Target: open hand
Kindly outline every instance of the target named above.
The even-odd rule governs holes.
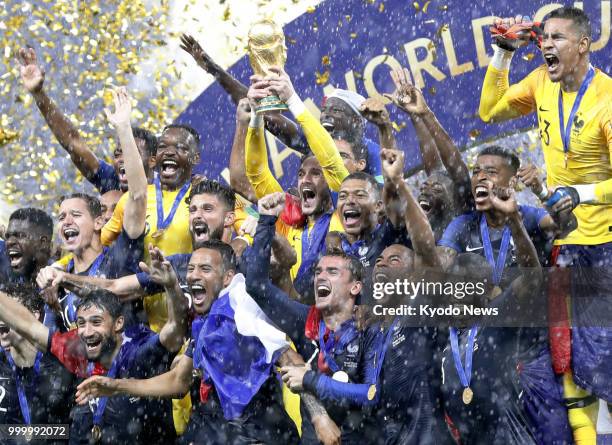
[[[214,70],[215,63],[210,57],[202,48],[195,38],[187,34],[182,34],[180,38],[181,42],[180,47],[189,54],[190,54],[199,66],[206,71],[210,73]]]
[[[397,107],[410,114],[420,115],[425,113],[429,110],[421,91],[413,85],[409,71],[405,68],[402,69],[391,69],[390,74],[396,88],[394,92],[390,94],[384,94],[384,96],[391,100]]]
[[[17,55],[17,60],[20,66],[20,73],[23,84],[27,91],[31,93],[39,92],[43,86],[45,75],[43,67],[38,65],[36,53],[33,48],[21,48]]]
[[[131,105],[131,100],[125,87],[119,87],[111,90],[115,110],[113,113],[110,108],[105,108],[104,111],[109,121],[114,127],[129,126],[132,108]]]
[[[103,376],[94,376],[87,379],[77,386],[76,397],[76,403],[82,405],[86,404],[89,400],[101,397],[107,397],[115,395],[119,392],[116,387],[116,380]]]
[[[178,280],[175,272],[170,262],[165,259],[160,249],[150,244],[149,246],[150,262],[150,266],[143,262],[140,262],[139,267],[150,276],[152,281],[166,288],[170,288],[176,284]]]

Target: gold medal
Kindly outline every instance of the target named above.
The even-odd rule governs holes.
[[[377,389],[375,384],[372,384],[369,388],[367,394],[368,401],[369,400],[373,400],[376,394]]]
[[[470,387],[466,387],[463,392],[462,395],[462,397],[463,403],[467,405],[470,404],[473,398],[473,392]]]
[[[332,377],[333,379],[340,382],[347,383],[349,382],[349,378],[348,374],[344,371],[338,371],[334,373]]]
[[[155,239],[161,238],[164,234],[165,230],[163,229],[159,229],[155,231],[151,236]]]
[[[500,286],[495,286],[492,290],[491,294],[492,298],[496,298],[498,296],[502,293],[502,290]]]
[[[101,442],[100,441],[102,437],[102,431],[100,425],[96,424],[95,424],[92,429],[91,431],[93,440],[94,440],[95,443]]]

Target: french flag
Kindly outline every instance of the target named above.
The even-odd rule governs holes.
[[[256,302],[246,293],[245,280],[243,274],[236,274],[229,286],[222,290],[219,297],[213,304],[203,324],[194,346],[194,367],[202,370],[204,379],[211,378],[221,403],[225,419],[229,420],[240,417],[245,408],[258,391],[261,386],[269,377],[273,366],[279,356],[289,345],[285,334],[273,326]]]

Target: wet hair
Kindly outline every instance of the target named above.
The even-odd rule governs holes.
[[[25,221],[35,226],[44,235],[51,239],[53,234],[53,222],[50,216],[42,210],[35,208],[20,208],[12,213],[9,218],[9,223],[14,220]]]
[[[9,283],[2,290],[10,296],[16,299],[32,313],[38,312],[39,316],[39,320],[43,318],[44,312],[44,301],[39,294],[38,288],[33,283]]]
[[[74,194],[66,195],[62,196],[59,201],[60,205],[66,200],[71,199],[82,199],[86,204],[88,208],[90,214],[94,219],[102,215],[102,210],[100,202],[98,199],[90,195],[83,193],[72,193]]]
[[[214,180],[204,179],[192,186],[190,193],[186,201],[187,204],[190,204],[191,200],[195,195],[208,194],[216,196],[225,206],[227,211],[233,211],[236,204],[236,199],[235,195],[231,190],[231,189]]]
[[[134,139],[140,139],[145,141],[145,147],[147,152],[149,156],[155,156],[157,152],[158,140],[156,136],[151,132],[147,130],[140,127],[132,127],[132,131]]]
[[[329,250],[325,253],[324,257],[334,257],[341,258],[347,262],[348,262],[348,268],[351,274],[351,279],[358,281],[362,281],[363,275],[363,266],[360,260],[356,257],[334,249],[335,250]]]
[[[367,165],[368,157],[368,149],[364,141],[361,139],[354,141],[352,141],[347,138],[337,138],[337,140],[343,141],[350,145],[352,154],[356,161],[365,160]]]
[[[198,132],[193,127],[183,124],[172,124],[165,126],[162,131],[162,134],[168,130],[173,128],[182,129],[186,131],[191,134],[194,138],[196,145],[196,149],[199,149],[200,145],[200,136]]]
[[[515,175],[520,166],[520,161],[516,154],[509,150],[503,147],[496,145],[484,147],[478,154],[478,157],[485,155],[489,155],[498,156],[504,158],[513,171]]]
[[[580,33],[590,39],[592,34],[590,20],[586,13],[582,10],[578,8],[572,7],[563,7],[557,9],[553,11],[547,16],[545,20],[554,18],[571,20]]]
[[[108,312],[113,320],[117,319],[122,313],[122,304],[118,297],[113,293],[106,290],[99,289],[91,292],[81,299],[77,305],[76,309],[77,311],[87,309],[91,307],[96,307]]]
[[[362,171],[357,171],[346,176],[342,182],[343,183],[349,180],[360,180],[365,181],[371,184],[372,188],[374,189],[377,194],[377,199],[380,199],[382,191],[380,183],[371,175]]]
[[[197,250],[204,249],[208,249],[217,251],[221,255],[223,263],[224,272],[237,269],[237,261],[235,253],[232,247],[228,244],[222,241],[218,240],[209,240],[199,244]]]

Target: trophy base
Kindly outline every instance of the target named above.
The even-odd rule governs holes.
[[[255,109],[256,113],[259,114],[275,111],[284,111],[288,110],[287,105],[278,98],[280,97],[273,95],[264,98],[258,101],[258,105]]]

